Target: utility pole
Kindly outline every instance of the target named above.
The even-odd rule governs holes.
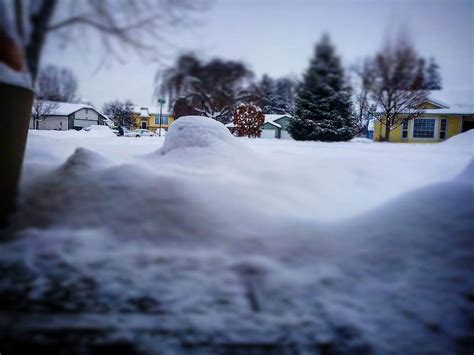
[[[158,101],[160,105],[160,109],[159,124],[159,136],[161,137],[162,120],[162,107],[165,102],[166,102],[165,99],[161,98],[159,98]]]

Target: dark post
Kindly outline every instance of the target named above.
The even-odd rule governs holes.
[[[158,101],[160,105],[160,109],[159,124],[159,135],[161,138],[161,134],[162,118],[162,108],[163,104],[167,101],[163,100],[165,99],[159,98]]]
[[[0,227],[6,224],[8,214],[14,206],[21,170],[26,143],[31,112],[33,97],[33,91],[24,88],[2,83],[0,83],[0,107],[2,107],[3,112],[0,118],[0,165],[2,172],[0,176]]]

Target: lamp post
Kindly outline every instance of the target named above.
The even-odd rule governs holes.
[[[161,98],[159,98],[158,101],[159,105],[160,103],[160,108],[159,125],[159,135],[161,138],[161,134],[162,118],[162,107],[165,102],[166,102],[165,99]]]

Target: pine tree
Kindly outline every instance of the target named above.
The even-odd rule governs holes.
[[[276,80],[275,89],[275,113],[282,114],[287,114],[294,115],[295,92],[296,86],[296,81],[289,78],[284,77]]]
[[[274,79],[266,74],[264,74],[259,84],[260,94],[261,92],[261,98],[258,104],[266,114],[271,114],[275,113],[275,107],[276,103],[275,100],[276,90],[275,83]]]
[[[314,56],[299,88],[296,103],[295,116],[289,121],[289,132],[295,140],[343,141],[351,139],[354,134],[354,124],[352,118],[351,88],[346,84],[344,74],[339,57],[335,55],[335,50],[329,39],[329,35],[324,34],[320,43],[316,47]]]
[[[425,77],[425,81],[424,85],[427,90],[441,90],[442,88],[441,77],[439,73],[439,66],[434,59],[435,58],[430,58],[429,64],[427,68],[426,69]]]

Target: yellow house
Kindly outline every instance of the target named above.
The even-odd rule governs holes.
[[[134,106],[133,111],[133,115],[135,123],[135,128],[147,129],[153,132],[157,132],[160,126],[160,111],[159,107],[151,106]],[[161,128],[167,131],[169,127],[174,120],[174,116],[171,114],[163,107],[161,115]]]
[[[433,99],[429,99],[423,104],[424,112],[420,117],[404,123],[390,132],[390,142],[407,142],[416,143],[437,142],[442,141],[455,135],[469,130],[474,128],[474,105],[453,107],[452,108],[443,103]],[[376,142],[384,139],[386,127],[382,123],[376,121],[374,129],[374,139]]]

